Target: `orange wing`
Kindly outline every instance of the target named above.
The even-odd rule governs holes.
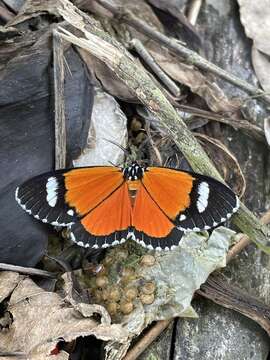
[[[97,248],[100,247],[106,247],[110,245],[118,245],[121,241],[125,241],[129,235],[129,227],[131,226],[132,218],[132,209],[127,184],[125,181],[124,183],[92,210],[79,221],[70,227],[71,231],[71,239],[81,246]]]
[[[109,235],[115,232],[124,230],[128,228],[131,224],[131,204],[129,196],[127,184],[124,183],[99,205],[83,218],[81,222],[85,229],[91,234],[95,236],[104,236]]]
[[[155,167],[150,167],[144,174],[142,181],[143,184],[153,200],[171,220],[175,220],[177,215],[184,210],[190,206],[190,194],[192,189],[193,183],[194,178],[189,174],[185,172],[173,170],[172,169]]]
[[[113,167],[91,167],[87,168],[81,168],[73,169],[65,173],[64,172],[66,193],[65,194],[65,202],[71,207],[75,208],[77,214],[81,216],[88,213],[109,196],[124,182],[123,175],[120,169]]]
[[[142,184],[137,191],[135,203],[134,207],[132,224],[137,231],[145,233],[148,237],[166,237],[171,231],[174,227],[174,225],[154,201],[146,190]]]

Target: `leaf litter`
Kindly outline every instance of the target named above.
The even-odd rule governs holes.
[[[52,292],[43,290],[29,277],[15,273],[5,272],[0,272],[0,283],[5,284],[8,280],[10,285],[8,292],[2,285],[0,296],[6,301],[5,312],[11,315],[12,322],[0,332],[0,352],[20,352],[27,355],[27,358],[35,360],[48,357],[60,340],[69,342],[79,337],[92,335],[107,342],[108,352],[108,359],[116,359],[121,352],[119,349],[126,349],[132,338],[136,336],[153,321],[172,318],[176,316],[197,317],[196,313],[190,304],[194,293],[214,270],[226,265],[226,255],[234,234],[232,230],[222,227],[213,231],[209,239],[207,233],[198,234],[190,233],[185,236],[177,249],[169,252],[151,252],[155,260],[151,266],[140,265],[138,261],[148,252],[132,242],[108,251],[104,259],[115,256],[114,264],[110,263],[108,274],[108,285],[121,284],[121,266],[123,266],[118,255],[122,250],[131,247],[133,253],[127,258],[129,266],[132,258],[135,277],[125,281],[125,287],[136,287],[140,296],[144,285],[149,284],[145,295],[155,294],[150,304],[142,303],[142,296],[134,298],[134,309],[127,315],[118,313],[112,316],[113,322],[106,308],[108,301],[101,301],[101,304],[90,304],[74,300],[72,294],[74,290],[70,272],[62,275],[63,286],[59,292]],[[89,290],[93,300],[94,289],[88,286]],[[150,282],[154,282],[154,287],[149,286]],[[86,281],[91,281],[88,273]],[[62,353],[60,358],[67,358]],[[99,284],[101,290],[105,287]],[[113,349],[119,350],[114,353]]]

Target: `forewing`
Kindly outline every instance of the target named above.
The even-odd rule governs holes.
[[[237,211],[239,204],[237,197],[230,188],[218,181],[210,177],[188,172],[165,168],[160,168],[150,167],[145,173],[142,181],[148,193],[164,212],[181,231],[197,231],[206,230],[216,226],[230,218],[233,213]]]
[[[114,167],[90,167],[88,168],[80,168],[46,173],[33,178],[27,181],[17,188],[16,193],[16,199],[23,209],[36,218],[42,221],[53,225],[64,226],[71,225],[95,207],[118,188],[124,182],[121,170]]]
[[[175,226],[152,198],[142,184],[138,188],[134,205],[132,225],[133,225],[134,229],[135,240],[142,245],[152,249],[168,249],[174,245],[178,245],[183,233],[174,227]]]
[[[97,248],[100,247],[106,247],[110,245],[115,245],[126,240],[131,225],[132,211],[130,199],[126,182],[125,182],[108,197],[86,215],[78,222],[71,226],[71,239],[81,246]]]

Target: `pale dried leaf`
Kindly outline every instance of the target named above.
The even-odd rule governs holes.
[[[262,0],[258,1],[250,0],[238,0],[240,8],[240,18],[243,25],[245,29],[246,34],[249,38],[253,39],[255,47],[266,54],[270,55],[270,5],[269,0]]]
[[[156,320],[169,319],[175,317],[197,317],[197,315],[191,306],[191,301],[195,292],[206,280],[211,272],[226,265],[226,255],[234,233],[233,231],[223,227],[214,230],[209,239],[207,233],[188,233],[182,239],[179,246],[174,250],[166,252],[155,252],[156,263],[150,267],[140,266],[136,267],[136,274],[138,278],[147,281],[155,281],[156,285],[155,299],[153,303],[149,305],[144,305],[137,299],[135,310],[130,314],[124,317],[121,323],[128,331],[130,340],[141,333],[149,324]],[[125,343],[119,347],[110,342],[107,346],[108,353],[106,359],[111,360],[118,360],[122,358],[127,348],[127,344]]]
[[[9,329],[0,333],[0,351],[12,352],[16,350],[26,354],[30,360],[45,359],[55,347],[60,339],[69,342],[80,336],[94,335],[98,338],[106,341],[111,340],[119,342],[124,342],[127,337],[127,332],[119,325],[113,325],[101,323],[88,316],[96,312],[97,308],[89,304],[77,304],[79,310],[83,308],[83,311],[79,311],[69,304],[66,299],[61,298],[58,294],[51,292],[47,292],[40,288],[30,278],[23,278],[12,293],[7,311],[11,313],[13,318],[13,322]],[[61,355],[62,359],[66,358],[63,353]]]
[[[214,111],[214,112],[233,111],[240,105],[238,101],[228,99],[224,93],[218,85],[210,80],[198,70],[191,65],[189,65],[182,63],[168,52],[166,49],[158,47],[155,43],[149,42],[147,45],[148,50],[159,65],[170,77],[176,81],[189,87],[193,93],[197,94],[205,100],[210,109]]]
[[[79,157],[79,158],[73,161],[74,166],[102,165],[100,164],[111,165],[108,161],[109,158],[111,162],[116,165],[123,162],[124,153],[122,149],[108,140],[110,140],[125,148],[127,143],[127,119],[116,100],[111,96],[100,89],[96,89],[96,93],[92,113],[90,129],[89,129],[87,145],[83,153]]]
[[[1,271],[0,274],[0,303],[9,296],[14,289],[17,285],[21,277],[18,273],[9,271]]]
[[[270,76],[269,78],[270,70],[270,57],[261,52],[257,50],[255,46],[253,46],[252,49],[252,60],[253,66],[260,84],[264,90],[268,93],[270,93]]]

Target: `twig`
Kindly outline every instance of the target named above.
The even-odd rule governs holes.
[[[10,271],[17,272],[23,274],[30,275],[34,275],[43,277],[47,278],[51,278],[53,279],[57,277],[58,276],[54,273],[43,270],[38,269],[29,267],[25,267],[14,265],[4,263],[0,263],[0,270],[5,271]]]
[[[173,320],[174,319],[169,319],[171,320],[162,320],[157,322],[147,333],[141,340],[137,342],[135,346],[130,350],[124,358],[124,360],[133,360],[137,359],[140,354],[142,354],[145,349],[166,329]]]
[[[242,235],[239,241],[229,250],[227,254],[226,261],[228,263],[234,258],[245,248],[250,244],[251,244],[251,241],[247,235],[243,234]]]
[[[1,352],[0,350],[0,357],[6,357],[8,359],[12,358],[13,356],[14,358],[15,359],[26,359],[28,358],[27,354],[20,352]]]
[[[53,46],[54,68],[54,84],[55,106],[55,170],[65,168],[66,164],[66,134],[65,111],[64,88],[64,56],[62,40],[58,34],[57,31],[53,30]]]
[[[270,337],[270,307],[259,301],[254,297],[227,282],[225,276],[219,273],[220,274],[213,274],[208,278],[206,283],[202,285],[200,289],[196,291],[196,293],[224,307],[231,309],[240,313],[250,318],[258,323],[268,334]]]
[[[210,111],[204,110],[190,106],[177,103],[178,102],[173,102],[173,106],[184,112],[192,114],[195,116],[200,117],[211,120],[226,124],[236,129],[244,130],[248,135],[253,137],[257,140],[261,142],[266,143],[265,135],[263,129],[255,125],[244,119],[237,119],[233,118],[225,117],[225,115],[221,115]]]
[[[245,81],[215,65],[204,58],[197,53],[180,44],[177,40],[170,38],[154,29],[149,25],[135,16],[132,12],[128,10],[123,6],[117,5],[111,0],[95,0],[95,1],[114,14],[121,21],[133,27],[138,31],[156,41],[161,45],[165,46],[175,54],[182,57],[190,64],[196,65],[199,68],[212,73],[235,85],[253,95],[258,95],[268,104],[270,104],[270,100],[269,96],[266,96],[263,90],[259,89]]]
[[[150,54],[139,39],[134,39],[129,43],[135,48],[137,52],[152,70],[156,75],[164,84],[177,99],[181,95],[180,90],[170,77],[163,71]]]
[[[107,64],[108,67],[135,93],[137,97],[160,122],[160,126],[169,134],[174,141],[176,145],[184,155],[195,171],[215,177],[221,181],[223,180],[203,149],[199,144],[160,89],[159,90],[146,72],[134,62],[132,57],[121,51],[121,44],[117,45],[115,38],[111,42],[109,36],[94,26],[90,26],[91,22],[86,15],[82,13],[70,3],[66,0],[60,0],[63,7],[58,9],[59,13],[63,16],[65,20],[85,34],[86,38],[76,36],[63,28],[59,28],[61,37],[66,40],[78,46],[83,48]],[[257,244],[265,253],[270,253],[270,229],[261,224],[259,220],[242,203],[239,211],[233,218],[233,222]]]
[[[202,0],[192,0],[188,10],[187,18],[192,25],[195,25],[197,21],[198,16],[202,5]]]

